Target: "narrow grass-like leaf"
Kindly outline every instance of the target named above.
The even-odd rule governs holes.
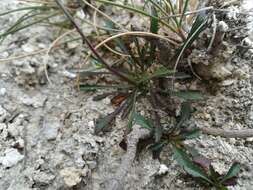
[[[199,35],[206,27],[207,19],[204,17],[200,15],[198,15],[194,22],[190,31],[187,37],[187,38],[184,43],[181,47],[180,49],[179,47],[178,53],[175,55],[178,56],[178,60],[181,57],[183,52],[192,45],[193,42],[197,39]]]
[[[8,35],[13,34],[19,31],[29,27],[36,24],[41,23],[44,21],[49,19],[59,14],[60,13],[56,13],[52,14],[48,16],[46,16],[42,18],[36,20],[32,22],[27,24],[14,29],[15,30],[12,30],[8,32],[1,35],[0,34],[0,38],[4,37]]]
[[[143,15],[149,17],[156,19],[158,19],[160,23],[164,25],[168,28],[173,32],[176,34],[178,34],[176,30],[166,22],[163,21],[163,20],[153,16],[146,12],[142,10],[135,8],[131,6],[126,5],[113,2],[114,1],[102,0],[95,0],[95,1],[110,5],[120,7],[127,10]]]
[[[99,101],[104,99],[109,96],[114,94],[115,93],[117,92],[108,92],[110,93],[105,93],[95,96],[94,96],[92,100],[95,101]]]
[[[185,0],[183,11],[181,17],[180,16],[179,27],[181,28],[184,17],[184,15],[186,12],[189,4],[189,0]]]
[[[73,25],[76,29],[79,34],[81,35],[83,42],[87,44],[89,48],[95,56],[99,59],[106,69],[107,69],[115,75],[119,77],[123,80],[126,81],[131,84],[136,84],[135,81],[132,80],[126,75],[124,73],[118,72],[118,70],[110,66],[104,58],[100,55],[87,38],[80,27],[74,19],[70,13],[62,3],[60,0],[55,0],[55,1],[59,7],[64,13],[65,15]]]
[[[157,17],[158,19],[158,14],[156,9],[152,6],[151,9],[151,15],[154,16],[150,18],[150,32],[157,34],[159,29],[159,23]]]
[[[55,6],[30,6],[28,7],[24,7],[16,9],[11,10],[4,12],[0,13],[0,17],[6,15],[16,12],[22,11],[33,10],[48,10],[53,8],[56,9],[58,8]]]
[[[32,17],[36,16],[38,14],[36,11],[36,13],[31,15],[32,12],[33,14],[34,10],[33,10],[31,11],[30,11],[27,13],[23,15],[11,26],[7,29],[4,33],[7,33],[19,26],[20,24],[26,20],[27,20]],[[41,14],[40,12],[39,14]],[[1,34],[3,35],[5,34]]]
[[[80,84],[79,87],[81,91],[94,91],[102,89],[129,89],[130,87],[131,86],[115,85],[96,85],[84,84]]]
[[[185,50],[191,46],[193,42],[197,39],[200,33],[206,28],[207,20],[208,19],[201,17],[203,16],[198,15],[192,27],[190,32],[187,37],[187,38],[184,43],[178,50],[174,58],[176,58],[175,67],[174,65],[174,70],[176,70],[179,62],[181,58],[182,57]]]
[[[158,19],[156,19],[152,17],[150,19],[150,32],[153,33],[157,34],[159,29],[159,24]],[[153,61],[155,61],[156,46],[157,46],[155,41],[151,39],[150,42],[150,63],[152,64]],[[158,17],[158,14],[156,9],[152,5],[151,9],[151,13],[154,17]]]
[[[165,0],[166,2],[170,7],[170,8],[172,15],[175,15],[176,14],[175,9],[171,2],[171,0]],[[179,23],[176,17],[172,17],[173,20],[177,27],[179,28]]]
[[[95,71],[82,71],[78,73],[80,77],[89,77],[93,76],[106,75],[111,75],[111,73],[109,72],[101,72],[97,71],[99,72]]]
[[[236,163],[232,163],[234,164],[232,165],[227,173],[223,178],[221,182],[225,182],[227,180],[237,176],[240,170],[240,164],[238,162],[234,162]]]
[[[153,0],[148,0],[152,5],[158,9],[166,16],[168,16],[167,12],[165,11],[167,10],[165,10],[157,3]]]
[[[116,44],[122,51],[122,52],[127,54],[128,52],[125,46],[123,40],[122,42],[121,38],[116,38],[112,40],[116,43]],[[105,26],[110,29],[113,30],[117,29],[115,25],[115,23],[114,23],[110,20],[106,20],[105,22]],[[112,31],[106,31],[110,34],[114,34],[114,32]]]
[[[173,147],[174,157],[175,159],[182,168],[189,174],[194,177],[199,178],[200,178],[211,184],[213,184],[213,183],[209,178],[208,176],[203,169],[202,169],[197,165],[192,162],[190,158],[187,154],[186,152],[179,148],[174,145]]]

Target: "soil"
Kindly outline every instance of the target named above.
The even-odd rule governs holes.
[[[55,49],[50,55],[49,59],[45,59],[45,53],[22,58],[17,58],[10,61],[1,61],[7,58],[30,53],[41,48],[48,48],[56,37],[54,30],[47,27],[38,25],[7,37],[0,47],[0,162],[0,190],[46,190],[83,189],[91,190],[102,189],[121,163],[121,159],[125,152],[119,146],[124,134],[125,122],[118,118],[110,131],[100,136],[94,134],[94,120],[101,116],[114,110],[109,98],[96,102],[92,100],[94,93],[86,93],[78,91],[75,86],[76,82],[76,74],[70,70],[76,67],[83,59],[82,48],[75,44],[70,44],[65,47]],[[187,125],[191,126],[212,127],[237,130],[253,128],[253,94],[252,90],[253,76],[252,50],[241,50],[237,48],[230,57],[229,64],[231,75],[219,81],[204,84],[197,80],[190,85],[192,89],[200,87],[205,91],[207,100],[193,104],[196,110]],[[133,190],[156,189],[166,190],[171,189],[203,189],[184,173],[173,159],[170,147],[166,147],[162,153],[160,161],[152,159],[151,151],[145,151],[141,153],[126,177],[127,182],[125,189]],[[215,169],[222,173],[227,171],[233,161],[241,162],[242,166],[237,185],[228,189],[237,190],[251,190],[253,185],[253,138],[243,139],[227,139],[205,135],[201,135],[198,139],[186,141],[188,145],[192,145],[202,154],[213,160]],[[22,6],[17,0],[1,0],[0,12]],[[0,25],[4,29],[16,20],[21,13],[15,13],[10,16],[0,17]],[[245,38],[245,30],[241,29],[235,32],[231,32],[227,41],[231,43]],[[45,60],[50,66],[49,72],[50,84],[44,74]],[[161,168],[167,170],[166,174],[161,174]]]

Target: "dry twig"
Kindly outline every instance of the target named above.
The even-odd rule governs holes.
[[[236,130],[228,130],[212,128],[200,127],[199,128],[202,132],[202,133],[210,135],[223,137],[226,138],[246,138],[253,137],[253,129]]]

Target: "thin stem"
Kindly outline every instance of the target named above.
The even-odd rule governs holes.
[[[213,128],[199,127],[198,128],[199,130],[206,134],[216,136],[220,136],[226,138],[248,138],[253,137],[253,129],[237,130],[226,130]]]
[[[94,0],[96,1],[107,4],[114,6],[120,7],[126,9],[127,9],[134,12],[138,13],[151,18],[156,19],[162,24],[167,27],[174,33],[180,36],[181,38],[181,35],[170,25],[166,22],[165,22],[159,18],[151,15],[146,12],[139,9],[133,8],[135,7],[128,6],[121,4],[110,1],[104,0]]]
[[[155,142],[160,142],[162,136],[163,128],[160,122],[160,120],[161,120],[159,115],[157,111],[158,107],[157,109],[157,102],[155,94],[154,89],[151,89],[150,92],[150,102],[152,106],[154,109],[153,113],[154,117],[155,133]]]
[[[130,83],[131,84],[135,85],[135,82],[130,79],[122,73],[117,71],[117,70],[111,67],[99,54],[94,48],[90,42],[89,41],[84,34],[81,29],[67,10],[62,4],[60,1],[61,0],[55,0],[55,1],[57,4],[62,10],[67,17],[76,29],[77,31],[81,36],[83,40],[83,43],[86,43],[95,56],[99,59],[104,66],[111,72],[117,76],[118,76],[124,80]]]

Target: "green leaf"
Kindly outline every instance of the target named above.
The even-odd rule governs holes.
[[[151,23],[150,26],[150,32],[153,33],[157,34],[158,30],[159,30],[159,26],[158,19],[157,20],[158,15],[156,10],[155,7],[152,6],[151,9],[151,15],[155,17],[151,17],[150,20],[151,20],[150,23]]]
[[[141,115],[135,112],[134,115],[134,122],[144,128],[146,128],[150,130],[153,130],[154,128],[151,121],[148,119],[147,119]]]
[[[37,19],[33,19],[35,20],[31,22],[18,27],[16,27],[10,31],[5,32],[7,33],[0,34],[0,38],[3,38],[7,36],[8,35],[13,34],[19,31],[30,27],[36,24],[41,23],[49,19],[58,15],[60,14],[58,13],[52,13],[54,14],[49,14],[49,17],[48,14],[40,18],[40,17]]]
[[[156,50],[156,46],[157,46],[155,41],[152,38],[150,41],[150,56],[149,63],[151,63],[151,65],[154,61],[156,56],[155,57]],[[154,18],[151,17],[150,20],[150,32],[153,33],[157,34],[159,29],[159,23],[158,19]],[[158,17],[158,14],[156,8],[152,6],[151,9],[151,13],[154,17]],[[144,48],[146,49],[145,46]]]
[[[151,17],[157,19],[160,23],[164,25],[168,28],[173,32],[177,34],[177,31],[168,23],[164,21],[162,20],[164,19],[159,19],[158,17],[154,17],[154,16],[149,14],[149,13],[137,8],[130,6],[122,4],[107,0],[96,0],[94,1],[100,2],[104,4],[106,4],[122,8],[136,13],[140,14],[144,16]]]
[[[176,14],[175,9],[175,8],[171,2],[171,0],[165,0],[169,3],[172,14],[173,15],[175,15]],[[179,27],[179,23],[178,22],[177,17],[172,17],[173,20],[177,26],[178,27]]]
[[[183,51],[191,46],[193,42],[197,39],[199,35],[206,27],[207,19],[204,17],[200,15],[198,15],[194,22],[190,31],[188,35],[186,40],[182,46],[183,47],[179,50],[182,51]]]
[[[29,7],[24,7],[16,9],[11,10],[4,12],[0,13],[0,17],[6,15],[16,12],[22,11],[33,10],[48,10],[52,8],[57,9],[57,7],[53,6],[27,6]]]
[[[179,148],[174,145],[173,148],[174,155],[173,155],[175,159],[181,167],[183,167],[185,171],[189,174],[194,177],[203,179],[205,181],[211,184],[213,184],[213,183],[209,178],[208,176],[203,169],[202,169],[197,165],[193,163],[188,155],[183,150]]]
[[[160,10],[161,14],[162,13],[166,16],[168,16],[167,12],[164,8],[163,10],[163,6],[162,8],[158,3],[153,0],[147,0],[153,5],[151,6],[158,8],[156,9]]]
[[[95,132],[96,134],[100,132],[101,131],[102,131],[107,128],[108,128],[108,127],[112,122],[116,115],[113,114],[114,112],[102,118],[97,119],[95,123]]]
[[[134,118],[135,108],[136,100],[138,93],[137,89],[136,91],[135,89],[132,94],[128,97],[126,101],[126,105],[123,108],[122,113],[123,111],[121,118],[124,119],[128,116],[129,116],[129,120],[128,127],[132,127],[133,122],[132,122]]]
[[[177,67],[180,60],[183,55],[184,51],[189,48],[192,44],[198,37],[201,32],[205,30],[207,23],[207,18],[200,15],[198,15],[195,21],[192,26],[191,30],[182,46],[178,49],[176,55],[175,53],[176,61],[174,70]]]
[[[234,164],[232,165],[227,173],[223,178],[221,182],[223,182],[227,180],[237,176],[240,170],[240,164],[238,162],[234,162],[236,163],[232,163]]]
[[[100,133],[98,132],[103,131],[109,127],[109,126],[115,118],[122,110],[122,106],[118,106],[120,107],[117,107],[115,111],[104,117],[98,118],[95,123],[95,134]]]
[[[215,184],[218,184],[219,182],[219,180],[218,180],[221,175],[217,172],[215,170],[211,164],[209,167],[210,175],[212,176],[210,176],[212,180]]]
[[[176,96],[185,100],[203,100],[204,97],[203,96],[199,91],[188,90],[184,90],[182,91],[174,91],[173,90],[172,95]]]
[[[150,146],[150,148],[153,154],[153,158],[155,159],[159,159],[161,151],[162,151],[164,146],[169,143],[166,141],[161,141],[163,142],[159,142],[154,144]]]
[[[86,91],[86,92],[90,91],[94,91],[102,89],[128,89],[129,87],[130,86],[115,85],[98,85],[84,84],[80,84],[79,87],[81,91]]]
[[[181,18],[180,16],[179,27],[183,26],[182,25],[182,23],[184,16],[184,15],[186,12],[188,7],[189,1],[190,0],[186,0],[184,6],[182,14]]]
[[[179,120],[175,128],[177,128],[181,127],[183,123],[189,119],[191,115],[191,106],[189,102],[183,102],[181,106],[181,111],[180,115]]]
[[[120,39],[122,38],[117,38],[113,40],[122,51],[122,52],[127,53],[128,53],[127,49],[124,44],[124,42]],[[106,20],[105,22],[105,26],[108,28],[112,29],[116,29],[118,28],[114,25],[116,24],[114,23],[110,20]],[[115,34],[114,32],[110,31],[107,32],[110,34]]]
[[[94,96],[92,100],[95,101],[99,101],[104,99],[109,96],[115,94],[112,92],[108,92],[110,93],[105,93]]]
[[[78,73],[80,77],[81,78],[94,76],[105,75],[109,75],[112,73],[108,72],[100,72],[86,71],[82,71]]]

